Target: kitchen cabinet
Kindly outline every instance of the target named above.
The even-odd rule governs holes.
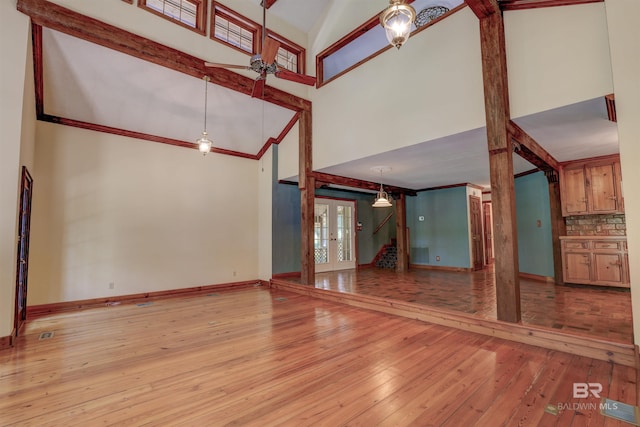
[[[622,287],[629,287],[629,273],[626,237],[608,236],[561,236],[561,248],[563,263],[563,278],[565,283],[589,284],[594,285]]]
[[[619,155],[615,155],[565,163],[562,167],[560,174],[560,185],[562,212],[562,216],[578,215],[624,213],[624,202],[622,192]]]

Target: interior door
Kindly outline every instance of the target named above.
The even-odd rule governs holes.
[[[485,264],[491,264],[493,261],[493,251],[492,228],[491,205],[488,201],[482,204],[483,208],[484,228],[484,242]]]
[[[482,224],[481,203],[481,199],[476,196],[469,196],[471,237],[472,241],[472,260],[473,270],[479,270],[483,268],[483,251]]]
[[[28,269],[29,247],[30,223],[33,179],[24,165],[22,171],[22,176],[19,215],[19,229],[17,255],[16,297],[15,314],[15,332],[17,336],[21,327],[26,319],[27,295],[27,283]]]
[[[355,201],[320,198],[316,198],[314,210],[314,255],[316,272],[330,271],[355,268],[356,264],[355,247]]]

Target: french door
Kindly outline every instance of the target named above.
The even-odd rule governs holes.
[[[314,212],[314,255],[316,272],[320,272],[355,268],[356,264],[355,243],[355,201],[320,198],[316,198]]]

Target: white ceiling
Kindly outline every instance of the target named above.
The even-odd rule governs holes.
[[[204,123],[204,81],[46,28],[43,32],[44,112],[50,115],[193,143],[200,136]],[[490,185],[485,128],[469,131],[323,169],[327,173],[376,182],[382,179],[371,167],[383,165],[393,168],[382,178],[385,184],[414,189],[420,189],[468,182],[484,186]],[[604,98],[598,98],[514,120],[556,159],[562,161],[618,153],[617,126],[608,120]],[[256,156],[269,137],[277,137],[295,115],[292,111],[210,83],[208,93],[207,129],[216,147]],[[278,0],[268,11],[308,32],[325,13],[332,0]],[[534,168],[527,162],[514,155],[514,172],[519,173]]]

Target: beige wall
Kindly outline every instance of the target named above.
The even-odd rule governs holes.
[[[390,49],[312,93],[313,111],[314,170],[484,126],[485,120],[478,20],[469,8],[465,8],[411,38],[400,50]]]
[[[272,275],[272,207],[273,163],[273,145],[263,156],[257,164],[258,184],[258,234],[257,238],[258,256],[259,263],[258,268],[259,279],[268,281]]]
[[[30,101],[25,97],[27,81],[25,71],[30,64],[29,50],[30,36],[29,19],[15,10],[16,2],[12,0],[5,0],[0,3],[0,51],[2,55],[0,62],[0,338],[12,334],[14,323],[15,299],[17,224],[17,213],[21,160],[28,162],[31,156],[28,146],[33,142],[25,140],[30,136],[34,116],[23,116],[30,113]]]
[[[47,123],[39,121],[37,131],[29,288],[29,305],[33,305],[258,279],[258,185],[256,161],[211,153],[204,157],[194,150]]]
[[[636,0],[606,0],[606,9],[611,47],[611,55],[618,124],[623,184],[623,191],[625,198],[625,210],[631,282],[632,306],[634,321],[635,344],[640,343],[640,192],[637,187],[640,180],[640,169],[638,165],[640,158],[640,81],[640,31],[637,20],[640,15],[640,3]]]
[[[245,53],[229,48],[225,45],[211,40],[208,36],[204,36],[160,17],[136,6],[119,0],[48,0],[87,16],[90,16],[102,21],[187,53],[207,61],[236,64],[248,64],[249,58]],[[306,35],[294,27],[284,22],[272,14],[267,14],[267,26],[282,36],[303,47],[307,47],[307,39]],[[257,23],[262,24],[262,10],[257,1],[249,0],[222,0],[221,3]],[[269,85],[273,86],[300,97],[307,98],[309,91],[307,86],[280,79],[269,79]],[[254,71],[233,70],[253,79],[257,76]],[[309,74],[314,74],[314,61],[307,64]]]
[[[592,3],[588,4],[557,7],[538,8],[504,12],[507,61],[511,116],[514,118],[547,110],[606,95],[613,92],[606,16],[604,3]]]

